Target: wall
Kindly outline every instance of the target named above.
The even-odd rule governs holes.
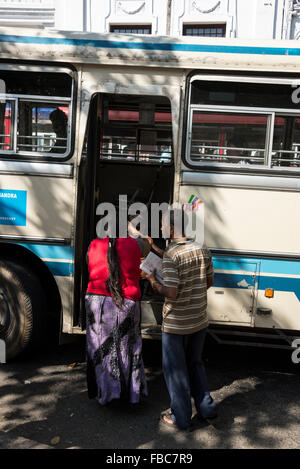
[[[188,23],[207,23],[211,24],[216,23],[226,23],[226,37],[236,37],[236,0],[177,0],[173,0],[172,23],[172,33],[175,37],[181,35],[183,24]]]
[[[226,25],[226,37],[237,37],[243,39],[300,39],[300,0],[5,0],[0,0],[0,26],[12,25],[47,27],[63,30],[72,30],[108,33],[111,24],[152,24],[152,35],[161,35],[170,34],[175,37],[181,35],[184,24],[204,23],[209,24],[222,23]]]
[[[54,27],[55,23],[55,0],[2,0],[0,3],[0,26],[45,27]]]

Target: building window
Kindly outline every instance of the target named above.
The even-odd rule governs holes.
[[[130,25],[126,24],[128,25],[110,25],[110,32],[114,33],[135,34],[151,34],[152,30],[152,29],[151,25]]]
[[[188,36],[194,36],[217,37],[225,37],[226,29],[226,25],[225,23],[223,24],[187,24],[183,25],[183,35]]]

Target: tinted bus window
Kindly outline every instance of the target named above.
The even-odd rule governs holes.
[[[219,81],[208,81],[196,80],[191,83],[191,104],[197,104],[231,106],[258,107],[263,108],[276,108],[299,109],[299,103],[293,103],[292,95],[295,89],[291,85],[273,84],[251,83],[246,83]]]
[[[0,93],[11,94],[50,96],[71,97],[72,91],[72,77],[64,73],[52,73],[14,71],[0,70],[0,78],[1,82]]]

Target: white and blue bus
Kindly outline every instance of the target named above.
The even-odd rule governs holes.
[[[276,347],[290,347],[294,338],[300,335],[300,49],[297,41],[252,42],[222,38],[179,38],[67,32],[0,29],[0,329],[6,343],[8,358],[13,358],[44,337],[51,325],[57,324],[61,334],[80,334],[84,332],[85,320],[83,297],[87,282],[85,256],[90,240],[96,236],[96,208],[100,202],[115,202],[120,194],[145,203],[186,203],[194,198],[203,202],[205,213],[205,244],[212,250],[216,280],[209,292],[210,333],[219,341]],[[162,298],[152,295],[145,284],[142,301],[142,324],[144,337],[157,337],[160,331]]]

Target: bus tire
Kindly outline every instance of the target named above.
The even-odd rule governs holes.
[[[41,285],[37,277],[25,267],[11,260],[0,261],[0,333],[5,342],[6,348],[6,362],[22,354],[31,350],[43,340],[45,329],[45,299]]]

